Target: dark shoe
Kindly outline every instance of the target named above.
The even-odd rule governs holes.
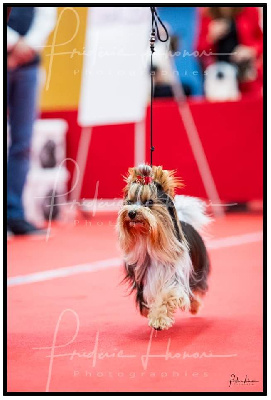
[[[36,227],[30,223],[24,220],[20,219],[8,219],[7,223],[7,227],[9,231],[10,231],[15,235],[28,235],[39,234],[43,234],[46,232],[45,231]]]

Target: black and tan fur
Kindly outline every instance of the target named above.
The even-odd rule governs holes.
[[[144,165],[129,170],[129,174],[126,180],[127,184],[124,190],[124,205],[119,214],[118,227],[120,245],[125,255],[133,259],[132,264],[126,261],[125,266],[126,273],[124,280],[129,283],[132,292],[136,292],[136,302],[139,307],[141,314],[149,318],[149,324],[156,329],[167,329],[174,322],[173,315],[177,308],[188,308],[193,314],[197,312],[200,304],[200,299],[208,289],[207,280],[209,272],[209,261],[205,245],[199,233],[187,222],[179,221],[173,199],[176,187],[181,185],[180,180],[176,179],[173,171],[166,171],[159,167],[151,167]],[[173,269],[168,273],[171,281],[163,294],[164,287],[159,288],[159,282],[148,282],[156,276],[155,267],[156,263],[164,275],[166,269]],[[155,288],[155,298],[149,296],[145,299],[144,294],[148,285]],[[144,185],[144,176],[152,176],[152,181]],[[187,278],[188,261],[191,265],[188,280]],[[184,273],[182,277],[182,253],[184,253],[183,265]],[[128,218],[133,212],[137,214],[132,218]],[[150,267],[154,271],[152,276],[149,272]],[[142,176],[143,182],[138,180],[138,176]],[[166,278],[165,288],[169,282]],[[174,270],[176,264],[176,277]],[[185,279],[187,284],[185,288]]]

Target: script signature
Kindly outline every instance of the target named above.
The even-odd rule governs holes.
[[[246,375],[244,379],[239,379],[239,377],[237,375],[233,374],[231,374],[229,382],[229,387],[236,384],[241,385],[254,385],[254,383],[258,383],[260,381],[254,380],[252,380],[248,378],[248,375]]]

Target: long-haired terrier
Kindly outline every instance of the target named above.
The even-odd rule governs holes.
[[[136,302],[140,308],[140,313],[148,318],[150,326],[158,330],[168,329],[174,322],[174,314],[177,309],[189,310],[193,314],[197,313],[202,297],[208,289],[207,282],[209,271],[209,262],[206,248],[200,234],[195,230],[210,222],[205,213],[205,205],[201,200],[185,196],[175,196],[175,188],[182,186],[180,180],[174,176],[174,171],[163,170],[161,166],[140,165],[129,170],[124,191],[124,202],[118,216],[117,227],[120,246],[124,254],[126,274],[124,280],[129,282],[132,291],[136,291]]]

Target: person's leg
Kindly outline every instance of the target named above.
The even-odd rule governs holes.
[[[30,67],[20,68],[12,72],[12,85],[10,85],[8,92],[8,97],[10,132],[10,145],[8,158],[7,175],[7,216],[8,220],[24,220],[24,214],[22,198],[24,186],[29,167],[30,151],[33,125],[36,114],[36,102],[37,84],[38,66],[32,66]]]
[[[7,74],[7,105],[8,109],[7,112],[9,109],[9,98],[11,87],[11,82],[12,74],[13,73],[9,72]]]
[[[7,74],[7,115],[9,112],[9,99],[12,88],[12,74],[13,73],[9,72]],[[8,143],[8,146],[10,146],[11,139],[10,136],[10,129],[9,132],[7,139]],[[11,232],[9,226],[7,226],[7,238]],[[7,151],[7,149],[4,149],[4,151]]]
[[[9,116],[9,112],[10,94],[12,90],[12,72],[8,72],[7,75],[7,113]],[[11,136],[10,131],[9,129],[8,142],[8,146],[10,146],[11,140]]]

